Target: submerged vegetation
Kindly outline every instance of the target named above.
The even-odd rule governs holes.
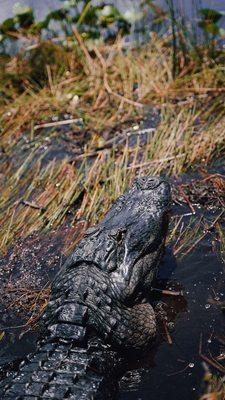
[[[207,9],[200,9],[199,26],[204,40],[194,41],[190,28],[174,18],[174,5],[170,0],[167,13],[157,7],[153,1],[145,2],[143,6],[152,8],[155,31],[148,29],[149,39],[141,45],[125,39],[131,28],[131,17],[122,16],[116,8],[111,6],[93,7],[90,1],[86,1],[82,10],[71,14],[72,1],[60,9],[49,14],[44,21],[36,22],[32,10],[28,9],[19,10],[16,16],[2,23],[0,27],[2,50],[0,57],[0,235],[0,252],[4,257],[17,241],[26,240],[36,234],[49,234],[51,230],[70,232],[70,242],[62,234],[60,250],[66,255],[73,249],[78,238],[77,229],[82,225],[81,234],[89,224],[96,223],[113,201],[129,184],[135,176],[143,174],[165,174],[176,180],[183,173],[201,168],[201,178],[189,184],[178,183],[174,195],[175,203],[183,202],[188,206],[193,216],[186,225],[180,216],[173,217],[169,240],[177,257],[186,256],[209,232],[216,241],[215,248],[223,261],[225,248],[223,214],[225,202],[225,180],[221,174],[207,174],[206,168],[211,162],[224,157],[225,143],[225,77],[224,68],[225,50],[218,46],[218,40],[222,40],[224,32],[218,25],[223,13]],[[29,313],[28,325],[35,322],[47,303],[50,291],[49,284],[41,289],[14,286],[9,281],[5,289],[14,296],[10,308],[17,304]],[[212,377],[202,399],[220,399],[223,382]],[[209,221],[206,217],[194,218],[196,204],[219,209],[219,214]],[[63,38],[56,41],[51,21],[58,21]],[[14,54],[7,53],[9,40],[18,41],[20,49]],[[43,35],[44,31],[52,32],[50,39]],[[163,23],[168,28],[162,32],[158,29]],[[213,397],[215,390],[219,393],[218,397]]]

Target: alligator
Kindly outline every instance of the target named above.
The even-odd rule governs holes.
[[[5,386],[1,398],[6,400],[39,399],[68,399],[72,400],[105,399],[114,398],[116,387],[114,378],[118,373],[121,354],[131,351],[142,351],[151,345],[155,339],[157,327],[155,311],[147,298],[163,254],[171,204],[170,185],[166,180],[160,177],[144,176],[135,180],[130,188],[115,201],[100,223],[88,229],[74,251],[68,258],[53,282],[51,298],[42,317],[42,336],[38,343],[36,352],[30,355],[21,364],[18,371]]]

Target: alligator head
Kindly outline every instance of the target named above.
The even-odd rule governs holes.
[[[80,260],[94,263],[103,270],[108,272],[110,276],[115,295],[119,298],[127,299],[136,294],[141,284],[141,289],[149,287],[157,269],[161,256],[167,230],[168,222],[168,212],[170,208],[171,199],[169,183],[165,179],[157,177],[147,176],[135,180],[131,188],[116,200],[101,222],[97,225],[87,230],[85,237],[81,242],[79,248],[75,253],[74,261]]]

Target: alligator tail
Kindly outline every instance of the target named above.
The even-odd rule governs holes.
[[[92,346],[89,342],[86,348],[76,347],[68,343],[49,343],[45,344],[35,353],[20,365],[19,371],[14,377],[9,386],[5,388],[4,394],[1,397],[2,400],[33,400],[50,399],[87,400],[98,399],[100,400],[111,399],[115,393],[116,383],[109,382],[108,374],[112,372],[113,357],[103,349],[99,349],[99,344]]]

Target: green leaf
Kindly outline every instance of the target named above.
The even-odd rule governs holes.
[[[91,7],[91,1],[89,1],[84,7],[81,13],[77,22],[77,25],[79,25],[84,21],[87,14],[88,14],[89,10]]]
[[[225,29],[221,28],[220,27],[219,32],[220,36],[225,36]]]
[[[0,31],[3,33],[5,33],[9,31],[15,31],[15,22],[14,18],[9,18],[5,20],[0,26]]]
[[[29,6],[21,4],[22,3],[16,2],[13,7],[13,13],[16,15],[25,14],[30,12],[31,8]]]
[[[199,27],[203,29],[204,31],[209,33],[215,36],[219,34],[220,32],[220,30],[218,26],[214,23],[210,23],[203,21],[198,23]]]
[[[210,21],[212,23],[216,23],[225,15],[224,11],[218,11],[213,9],[207,8],[203,8],[199,9],[199,12],[203,19],[203,20],[208,21]]]
[[[19,24],[21,28],[27,28],[31,26],[34,22],[34,17],[33,10],[31,8],[26,11],[26,12],[18,14],[15,17],[15,19]]]
[[[41,31],[43,29],[47,29],[48,27],[49,22],[46,18],[45,20],[41,21],[38,22],[33,25],[33,29],[39,31]]]
[[[135,10],[130,9],[130,10],[125,11],[124,16],[125,20],[129,22],[130,23],[135,23],[136,21],[140,21],[141,19],[142,17],[143,19],[144,14],[142,12],[138,12]]]
[[[69,12],[65,9],[59,9],[55,10],[46,15],[46,20],[50,21],[51,20],[61,21],[67,17],[68,13]]]

